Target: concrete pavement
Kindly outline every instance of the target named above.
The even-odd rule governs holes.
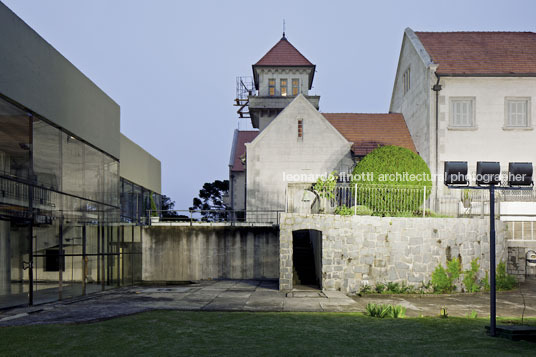
[[[270,311],[277,312],[286,311],[337,312],[364,312],[367,303],[401,304],[407,308],[406,316],[437,316],[441,307],[445,306],[450,316],[465,316],[474,309],[481,318],[489,314],[489,293],[468,294],[436,295],[370,295],[351,297],[336,291],[321,291],[309,289],[297,290],[287,294],[278,291],[278,281],[223,280],[221,281],[205,281],[193,284],[174,286],[142,286],[123,288],[101,292],[79,298],[36,306],[0,311],[0,326],[28,325],[58,323],[80,323],[98,321],[153,310],[241,311]],[[526,317],[536,317],[536,280],[528,280],[520,290],[509,292],[498,292],[497,297],[497,308],[498,316],[513,317],[521,317],[524,308]]]

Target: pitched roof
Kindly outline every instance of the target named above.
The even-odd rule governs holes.
[[[231,159],[230,161],[231,171],[244,171],[244,166],[241,161],[241,157],[243,157],[246,151],[245,144],[250,142],[254,140],[260,132],[258,131],[243,131],[235,130],[235,136],[233,142],[233,146],[231,152]]]
[[[273,46],[254,66],[315,66],[304,56],[283,36],[280,41]]]
[[[519,75],[536,74],[536,33],[530,32],[415,32],[424,47],[438,67],[436,72],[440,74],[463,75]]]
[[[382,114],[352,113],[322,113],[327,120],[349,141],[353,143],[352,150],[356,156],[364,156],[379,146],[394,145],[406,148],[411,150],[417,153],[415,146],[405,122],[403,115],[398,113]]]

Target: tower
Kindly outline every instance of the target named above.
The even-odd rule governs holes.
[[[242,99],[238,113],[242,118],[244,114],[249,114],[253,127],[262,131],[297,95],[302,94],[318,109],[320,96],[309,96],[309,91],[312,87],[315,70],[315,66],[292,45],[283,33],[282,38],[256,63],[252,66],[253,74],[253,84],[255,88],[248,91],[247,100]],[[243,82],[237,81],[237,86],[244,86]],[[245,105],[249,107],[249,112],[244,112]],[[237,105],[240,99],[236,99]]]

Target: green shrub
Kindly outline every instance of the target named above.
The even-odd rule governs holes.
[[[501,291],[507,290],[511,290],[515,288],[517,284],[517,281],[515,277],[511,275],[506,272],[506,265],[503,260],[497,265],[496,274],[496,290]]]
[[[450,288],[451,288],[450,281],[447,274],[446,270],[444,269],[442,265],[438,265],[432,274],[431,280],[434,292],[439,293],[446,293],[451,291]]]
[[[478,316],[478,314],[476,310],[472,310],[470,314],[469,312],[467,315],[467,318],[476,319]]]
[[[338,176],[337,172],[333,171],[328,177],[319,177],[313,188],[317,193],[318,191],[319,196],[330,199],[335,199],[335,190],[337,182]]]
[[[396,305],[391,307],[391,314],[390,314],[392,318],[405,318],[406,308],[400,305]]]
[[[394,306],[390,304],[380,304],[368,303],[366,307],[366,314],[372,317],[384,318],[387,317],[397,318],[401,318],[405,317],[406,308],[400,305]]]
[[[356,206],[358,207],[354,206],[352,207],[340,206],[335,209],[335,214],[346,216],[357,214],[358,215],[372,215],[372,210],[371,210],[365,206],[361,205]]]
[[[360,289],[359,293],[362,294],[366,294],[371,293],[372,289],[370,285],[365,285]]]
[[[481,287],[478,282],[478,278],[477,278],[479,267],[480,269],[480,265],[478,262],[479,258],[476,258],[471,261],[471,269],[469,270],[464,271],[464,274],[463,283],[465,287],[467,292],[476,292],[480,291]]]
[[[364,186],[371,185],[385,185],[386,187],[380,190],[361,190],[358,196],[360,203],[370,208],[375,212],[399,212],[408,211],[412,213],[418,210],[422,203],[422,195],[407,194],[404,190],[400,190],[401,186],[427,187],[427,195],[429,195],[432,185],[430,171],[424,160],[417,154],[408,149],[395,146],[383,146],[375,149],[358,162],[353,171],[352,184]]]
[[[381,283],[377,283],[375,287],[375,291],[380,294],[383,293],[386,287],[385,285]]]
[[[455,280],[460,276],[461,269],[461,265],[459,259],[455,258],[447,262],[447,270],[440,264],[436,268],[432,274],[432,278],[431,280],[434,292],[439,293],[449,293],[453,292],[457,288],[454,284]]]

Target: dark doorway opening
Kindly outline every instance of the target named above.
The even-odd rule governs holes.
[[[294,289],[322,289],[322,232],[315,230],[300,230],[293,232],[293,283]]]

